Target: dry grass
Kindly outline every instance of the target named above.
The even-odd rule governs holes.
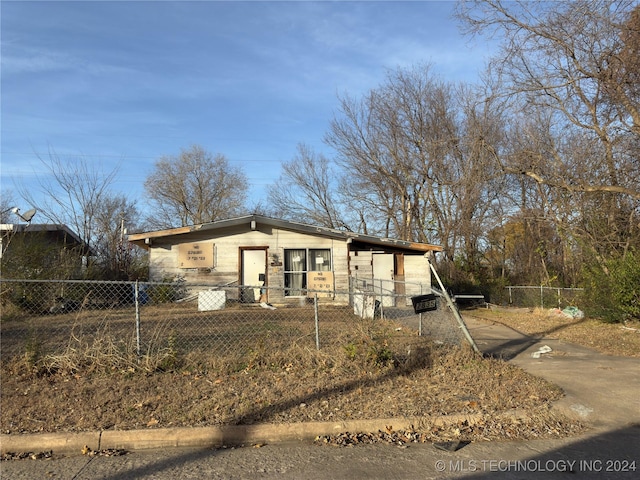
[[[550,404],[562,395],[560,389],[503,361],[479,358],[470,349],[435,345],[416,336],[411,344],[387,339],[380,343],[364,336],[359,342],[320,351],[294,345],[284,349],[256,348],[249,359],[239,364],[237,358],[213,358],[199,371],[188,369],[159,373],[147,373],[131,368],[115,369],[110,373],[77,369],[60,369],[54,375],[10,374],[3,372],[0,421],[2,433],[78,431],[109,429],[119,430],[166,427],[342,420],[472,413],[492,418],[499,413],[516,409],[533,412],[547,412]],[[525,426],[522,430],[541,435],[542,430]],[[577,428],[575,423],[565,422],[568,432]],[[447,437],[447,432],[439,431],[438,437]]]
[[[459,438],[462,431],[466,439],[527,438],[574,434],[582,425],[549,414],[550,405],[563,395],[560,389],[502,360],[480,358],[470,348],[435,344],[391,323],[335,316],[331,343],[317,350],[299,310],[278,309],[277,323],[257,324],[255,319],[236,324],[236,328],[260,328],[262,333],[240,351],[184,351],[173,344],[174,331],[161,321],[141,357],[132,342],[122,338],[122,328],[112,315],[109,321],[95,317],[58,317],[56,323],[68,322],[72,333],[62,350],[47,354],[18,357],[3,362],[0,430],[4,433],[116,430],[169,427],[346,420],[462,414],[476,414],[485,419],[483,428],[455,426],[426,433],[424,438]],[[188,319],[192,330],[200,327],[191,314],[175,309],[171,317],[173,329]],[[531,421],[516,421],[500,414],[516,410],[530,414]],[[33,319],[54,332],[51,318]],[[235,315],[230,310],[219,317]],[[215,328],[222,329],[225,323],[220,322]],[[293,330],[294,336],[282,334]]]
[[[494,308],[490,309],[479,309],[467,311],[465,315],[500,323],[510,327],[520,332],[534,337],[556,339],[592,348],[604,354],[633,357],[640,357],[640,322],[636,321],[623,324],[604,323],[596,319],[585,318],[581,319],[572,319],[561,314],[556,310],[509,308]]]

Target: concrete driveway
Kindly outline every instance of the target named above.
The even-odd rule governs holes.
[[[484,354],[506,359],[535,375],[542,377],[564,389],[565,395],[554,407],[566,414],[583,419],[595,427],[625,426],[634,423],[640,423],[640,358],[617,357],[601,354],[591,349],[557,340],[529,337],[501,324],[467,317],[465,322],[478,347]],[[545,347],[549,347],[550,351],[544,353]]]

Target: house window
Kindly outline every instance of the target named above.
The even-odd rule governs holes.
[[[331,254],[330,250],[326,249],[309,249],[309,271],[331,271]]]
[[[312,271],[331,271],[331,253],[329,249],[285,249],[284,254],[284,258],[285,276],[284,280],[286,296],[303,296],[306,294],[305,290],[307,287],[307,272]]]

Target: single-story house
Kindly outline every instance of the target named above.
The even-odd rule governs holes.
[[[85,254],[89,252],[88,246],[81,240],[79,236],[66,225],[58,224],[0,224],[0,258],[10,248],[12,241],[20,239],[22,241],[37,242],[54,247],[59,250],[68,249],[78,249]]]
[[[354,281],[375,288],[406,295],[419,294],[432,284],[428,257],[433,252],[442,251],[440,246],[371,236],[257,215],[249,215],[209,223],[127,235],[129,242],[149,250],[149,277],[152,282],[182,277],[188,284],[225,286],[238,285],[239,300],[252,301],[258,300],[261,285],[267,287],[270,303],[285,303],[316,294],[333,299],[337,303],[346,303],[350,286]]]
[[[20,278],[29,278],[40,275],[47,271],[54,276],[63,273],[68,274],[72,271],[82,268],[82,257],[91,254],[89,247],[79,236],[66,225],[58,224],[0,224],[0,258],[3,264],[3,275],[8,278],[17,274]]]

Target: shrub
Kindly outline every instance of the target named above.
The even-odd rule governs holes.
[[[152,284],[147,287],[145,294],[153,303],[170,303],[183,298],[187,295],[186,282],[183,278],[179,278],[175,279],[164,279],[162,284]]]
[[[603,267],[599,265],[588,265],[583,271],[583,276],[585,283],[584,300],[585,310],[589,315],[601,318],[608,323],[620,322],[632,318],[640,319],[640,256],[634,252],[629,252],[621,257],[608,260]]]
[[[612,292],[614,300],[618,305],[625,319],[630,318],[640,319],[640,255],[636,255],[633,251],[612,263],[610,270],[612,281]]]

